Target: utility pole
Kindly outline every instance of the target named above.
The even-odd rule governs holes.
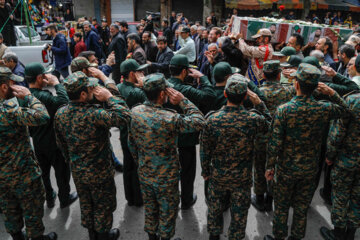
[[[309,15],[310,9],[311,3],[310,5],[310,0],[304,0],[304,4],[301,18],[304,19]]]
[[[26,23],[27,27],[28,33],[30,44],[31,46],[32,42],[32,37],[30,29],[29,18],[28,14],[30,14],[30,12],[27,6],[26,0],[23,0],[23,5],[25,16]]]

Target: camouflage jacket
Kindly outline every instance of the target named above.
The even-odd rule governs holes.
[[[327,153],[326,155],[329,160],[334,162],[339,166],[346,169],[351,170],[360,169],[360,93],[357,91],[356,93],[348,95],[346,98],[346,101],[349,106],[351,113],[348,117],[344,117],[333,122],[329,133],[327,145]]]
[[[110,177],[114,177],[112,150],[110,140],[110,133],[109,131],[111,127],[121,127],[129,123],[131,117],[130,112],[126,105],[125,101],[120,98],[113,96],[107,102],[107,108],[105,109],[93,104],[72,102],[68,105],[61,107],[55,115],[54,124],[57,143],[64,155],[65,159],[71,162],[73,176],[87,183],[100,183]]]
[[[0,184],[21,182],[19,183],[30,183],[32,179],[37,178],[41,176],[41,171],[35,159],[34,153],[31,146],[29,133],[27,127],[30,126],[37,126],[46,124],[50,118],[46,109],[37,98],[31,95],[25,97],[23,103],[28,107],[20,107],[16,99],[15,98],[8,100],[0,100],[0,172]]]
[[[207,126],[201,134],[200,141],[200,153],[202,169],[202,175],[222,184],[247,184],[251,185],[252,167],[252,154],[254,150],[254,139],[257,133],[266,133],[269,129],[271,118],[270,113],[263,102],[255,107],[262,115],[252,111],[248,111],[242,106],[237,107],[223,106],[220,110],[207,114]]]
[[[312,177],[317,173],[320,154],[321,140],[324,133],[324,129],[330,120],[339,118],[344,114],[348,114],[348,107],[342,98],[336,92],[335,95],[329,98],[333,101],[329,102],[316,101],[313,96],[308,97],[304,96],[296,96],[289,102],[279,106],[273,118],[271,135],[268,144],[267,166],[266,169],[273,169],[274,167],[283,174],[288,174],[293,176]]]
[[[40,150],[47,151],[54,149],[56,149],[56,142],[54,130],[53,125],[53,120],[56,112],[59,107],[68,103],[69,99],[65,89],[62,84],[58,84],[54,86],[56,93],[56,97],[50,91],[32,88],[30,88],[31,93],[44,104],[50,116],[50,121],[45,125],[38,127],[31,127],[30,132],[33,139],[34,146],[36,151]]]
[[[136,106],[132,109],[132,118],[129,130],[129,149],[134,158],[138,163],[139,180],[157,187],[175,183],[179,180],[179,162],[177,150],[177,138],[180,133],[188,133],[202,130],[205,124],[205,120],[199,109],[186,98],[180,102],[179,106],[185,114],[179,114],[174,111],[164,108],[160,105],[153,104],[147,101],[143,104]]]

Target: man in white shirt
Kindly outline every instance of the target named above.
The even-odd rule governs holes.
[[[196,59],[196,51],[195,44],[194,40],[190,37],[190,28],[186,27],[183,27],[181,31],[181,36],[179,40],[179,43],[181,47],[178,51],[174,52],[174,55],[181,54],[185,55],[188,59],[189,63],[193,63]]]

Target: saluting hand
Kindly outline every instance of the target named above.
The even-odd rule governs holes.
[[[332,68],[328,66],[322,66],[322,69],[325,71],[326,75],[331,76],[329,77],[334,77],[336,74],[335,70]]]
[[[170,103],[174,105],[178,105],[184,98],[184,95],[180,92],[172,88],[166,88],[166,90],[165,91],[169,98]]]
[[[98,101],[103,102],[107,101],[109,98],[113,96],[109,90],[103,87],[97,86],[96,88],[95,86],[94,93],[93,91],[95,97]]]
[[[319,82],[318,85],[317,90],[321,93],[325,95],[332,96],[335,94],[335,90],[334,90],[330,87],[328,86],[324,83],[323,82]]]
[[[45,74],[45,78],[42,80],[49,86],[54,86],[58,84],[60,84],[60,83],[57,77],[51,74]]]
[[[249,89],[247,91],[247,95],[248,95],[250,100],[255,106],[261,103],[261,99],[258,96],[258,95]]]
[[[13,85],[9,87],[12,89],[13,93],[14,96],[20,99],[24,99],[26,95],[31,95],[31,94],[30,90],[25,87],[16,85]]]

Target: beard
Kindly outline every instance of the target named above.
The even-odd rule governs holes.
[[[13,90],[9,87],[8,90],[5,95],[5,99],[9,99],[14,98]]]

